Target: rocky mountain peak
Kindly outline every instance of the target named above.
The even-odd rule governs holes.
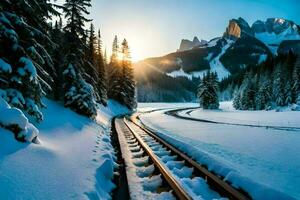
[[[207,44],[207,41],[201,39],[201,41],[199,41],[198,37],[195,36],[193,39],[193,41],[191,41],[187,39],[182,39],[180,46],[178,50],[179,51],[184,51],[192,49],[192,48]]]
[[[241,18],[236,19],[232,19],[230,20],[225,32],[223,36],[226,38],[233,39],[237,39],[243,36],[244,35],[253,35],[253,31],[251,29],[249,25],[244,19],[240,17]]]
[[[261,33],[263,32],[274,33],[277,35],[278,35],[288,30],[289,34],[299,34],[300,32],[299,26],[294,23],[294,22],[280,18],[269,18],[264,22],[259,20],[253,23],[252,27],[250,28],[252,29],[254,33]]]
[[[199,40],[196,36],[194,37],[192,42],[194,43],[192,44],[198,45],[196,44],[200,44],[200,41]]]

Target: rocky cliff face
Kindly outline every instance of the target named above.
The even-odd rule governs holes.
[[[193,40],[194,41],[186,40],[188,39],[183,39],[180,44],[180,46],[178,50],[179,51],[184,51],[192,49],[196,47],[198,47],[202,45],[204,45],[208,42],[206,41],[201,39],[201,41],[199,41],[199,39],[195,36]]]
[[[230,20],[225,32],[223,36],[224,37],[230,39],[237,39],[245,35],[248,35],[253,36],[253,32],[248,23],[242,18],[237,18],[239,19],[234,19]]]

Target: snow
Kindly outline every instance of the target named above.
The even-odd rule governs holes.
[[[167,109],[176,108],[196,107],[200,106],[199,105],[195,103],[138,103],[138,108],[136,109],[140,112],[145,112],[153,110]]]
[[[198,71],[194,71],[190,73],[188,73],[184,72],[182,68],[178,69],[180,70],[173,71],[169,73],[167,73],[167,75],[174,78],[179,77],[186,77],[191,80],[192,80],[193,77],[198,78],[202,78],[207,71],[207,70]]]
[[[140,116],[141,119],[144,124],[154,130],[167,141],[176,146],[199,162],[207,166],[212,171],[223,176],[235,185],[242,188],[249,193],[255,199],[283,199],[300,198],[300,192],[299,188],[300,180],[300,158],[298,154],[299,150],[300,136],[299,130],[292,131],[231,125],[205,123],[178,119],[164,114],[164,110],[159,110],[155,112],[149,112]],[[256,115],[247,116],[247,114],[251,115],[250,111],[241,112],[232,110],[231,104],[227,103],[221,106],[223,110],[211,111],[215,113],[210,115],[222,118],[222,113],[228,112],[230,116],[235,115],[230,113],[235,112],[241,113],[239,118],[237,117],[231,119],[235,123],[236,119],[246,119],[244,123],[248,123],[252,117],[259,117],[262,123],[268,124],[286,120],[296,124],[299,119],[299,115],[285,112],[278,113],[271,111],[257,111]],[[205,112],[203,116],[210,116],[209,111]],[[275,116],[268,122],[268,116]],[[276,120],[276,113],[281,117]],[[213,118],[215,121],[219,118]],[[203,111],[197,110],[198,113]],[[178,103],[174,106],[178,107]]]
[[[220,58],[226,51],[231,45],[234,42],[230,40],[227,40],[228,43],[223,47],[220,54],[210,61],[210,67],[211,71],[217,72],[218,76],[218,79],[221,80],[229,76],[230,74],[230,73],[223,65],[219,60]]]
[[[2,59],[0,57],[0,72],[11,73],[12,72],[12,68],[11,68],[10,64],[9,64]]]
[[[23,104],[25,104],[25,100],[21,92],[15,89],[7,89],[5,90],[6,91],[2,90],[3,92],[1,93],[5,96],[4,98],[13,105],[21,108],[23,107]]]
[[[264,63],[262,62],[266,61],[267,57],[267,54],[261,54],[259,58],[258,63],[259,64]]]
[[[76,77],[76,74],[73,66],[70,62],[67,68],[63,73],[64,75],[69,74],[73,77]]]
[[[130,145],[126,140],[124,134],[120,134],[119,139],[123,157],[125,161],[126,170],[129,187],[130,196],[132,200],[136,200],[143,199],[147,200],[154,199],[161,200],[165,199],[170,200],[175,199],[171,193],[167,192],[163,192],[159,194],[155,192],[156,188],[160,186],[162,182],[162,178],[158,175],[150,177],[147,176],[152,173],[154,169],[154,165],[150,165],[146,167],[142,166],[148,161],[148,157],[139,158],[143,151],[136,147],[134,142]],[[117,123],[116,126],[117,131],[120,131],[121,127],[120,128],[120,123]]]
[[[213,55],[213,53],[209,53],[207,57],[204,58],[208,61],[210,61]]]
[[[277,50],[281,42],[285,40],[300,40],[300,36],[297,29],[292,28],[294,27],[290,27],[286,29],[286,30],[279,34],[275,34],[274,32],[268,33],[270,32],[255,33],[255,37],[267,45],[273,54],[275,55],[277,54]]]
[[[109,100],[107,103],[107,107],[105,107],[102,105],[100,105],[100,109],[98,109],[98,113],[96,117],[96,121],[101,124],[102,124],[107,127],[110,126],[110,121],[109,119],[113,116],[117,116],[121,114],[128,113],[130,113],[130,111],[125,107],[121,105],[117,102],[113,100]]]
[[[114,161],[114,151],[110,143],[110,124],[111,114],[121,112],[127,110],[113,102],[114,107],[105,107],[101,106],[98,110],[97,122],[77,114],[59,104],[47,99],[43,99],[48,109],[43,109],[44,121],[40,124],[34,124],[39,130],[40,144],[26,143],[22,143],[18,142],[13,138],[13,134],[5,129],[0,128],[0,190],[0,199],[43,199],[47,200],[60,199],[110,199],[110,192],[115,187],[111,180],[113,175]],[[113,111],[118,108],[122,111]]]
[[[24,64],[24,70],[28,72],[29,74],[30,79],[32,80],[36,78],[37,76],[37,74],[36,69],[31,60],[25,57],[21,57],[19,60],[19,62]]]
[[[223,65],[220,61],[219,59],[226,51],[231,45],[234,41],[228,40],[227,41],[228,43],[223,47],[221,53],[213,59],[211,60],[213,54],[211,52],[205,59],[209,61],[210,66],[210,70],[213,71],[217,72],[219,80],[221,80],[224,78],[228,77],[230,74],[230,73]],[[181,68],[178,70],[167,73],[165,74],[167,75],[174,78],[179,77],[186,77],[191,80],[193,77],[198,78],[202,78],[206,72],[209,70],[194,71],[190,73],[185,73],[181,66]],[[220,38],[217,38],[212,40],[208,43],[208,47],[210,47],[215,46],[217,42]],[[263,55],[260,59],[264,59]]]
[[[21,110],[20,110],[16,108],[11,108],[7,102],[1,97],[0,98],[0,114],[1,112],[0,119],[0,129],[5,128],[11,130],[12,126],[17,126],[20,130],[21,131],[17,133],[19,137],[23,136],[25,137],[25,141],[31,142],[35,138],[36,138],[39,132],[32,124],[28,122],[28,120]]]
[[[157,198],[156,195],[161,196],[156,193],[151,193],[157,191],[158,186],[161,186],[162,182],[160,175],[151,176],[151,174],[154,170],[153,165],[147,166],[147,164],[149,159],[148,155],[143,157],[142,151],[139,146],[138,143],[131,139],[127,139],[127,143],[123,135],[119,137],[121,137],[121,146],[124,158],[126,163],[128,175],[130,192],[133,199],[152,199]],[[203,178],[199,177],[194,177],[192,174],[193,168],[187,167],[183,161],[177,161],[176,156],[172,156],[170,151],[169,151],[151,137],[145,133],[141,132],[139,128],[135,126],[131,126],[131,127],[152,150],[157,156],[157,157],[170,173],[173,174],[175,179],[177,180],[193,199],[218,199],[221,197],[217,193],[209,188],[206,182]],[[166,199],[173,199],[173,197],[171,196]],[[121,128],[117,124],[117,129]],[[135,152],[138,152],[138,155],[136,156]]]
[[[27,124],[28,124],[28,120],[20,110],[15,108],[11,108],[8,104],[4,99],[0,97],[0,114],[1,112],[0,119],[0,123],[5,126],[10,126],[8,125],[14,124],[18,125],[21,129],[25,129]]]
[[[215,38],[211,40],[207,43],[207,47],[212,47],[217,45],[217,42],[221,39],[219,37],[217,38]]]
[[[267,111],[245,111],[235,110],[232,105],[231,101],[226,102],[220,102],[220,110],[216,111],[217,110],[207,110],[199,109],[187,111],[179,112],[180,115],[196,118],[215,121],[225,123],[235,123],[247,125],[269,126],[288,127],[296,127],[300,128],[300,112],[291,111],[277,112],[275,110]]]

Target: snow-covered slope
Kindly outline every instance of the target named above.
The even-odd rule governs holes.
[[[227,44],[226,45],[222,47],[221,52],[214,58],[210,61],[210,70],[216,72],[217,72],[219,80],[223,80],[222,79],[227,77],[231,74],[230,73],[223,65],[220,61],[220,57],[226,52],[226,50],[235,42],[231,40],[227,40]]]
[[[207,70],[198,71],[194,71],[190,73],[188,73],[184,72],[182,68],[178,69],[180,70],[173,71],[169,73],[167,73],[168,76],[176,78],[177,77],[186,77],[191,80],[194,77],[198,78],[202,78],[203,76],[207,71]]]
[[[109,199],[111,190],[115,187],[111,180],[113,175],[114,161],[114,152],[110,143],[109,126],[112,115],[127,111],[126,109],[114,102],[110,102],[107,108],[102,107],[98,112],[97,122],[76,114],[70,110],[50,100],[44,99],[48,109],[43,109],[44,117],[44,121],[40,124],[35,124],[40,132],[39,137],[42,144],[30,144],[17,142],[9,131],[0,128],[0,199],[41,199],[46,200],[75,199]]]

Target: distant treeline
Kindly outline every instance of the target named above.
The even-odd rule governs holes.
[[[271,108],[278,106],[286,106],[295,103],[300,103],[300,57],[291,51],[287,54],[281,54],[275,57],[270,57],[263,63],[256,65],[249,65],[234,75],[223,80],[220,84],[220,96],[221,100],[229,100],[233,99],[233,104],[236,109],[247,110],[259,110]]]

